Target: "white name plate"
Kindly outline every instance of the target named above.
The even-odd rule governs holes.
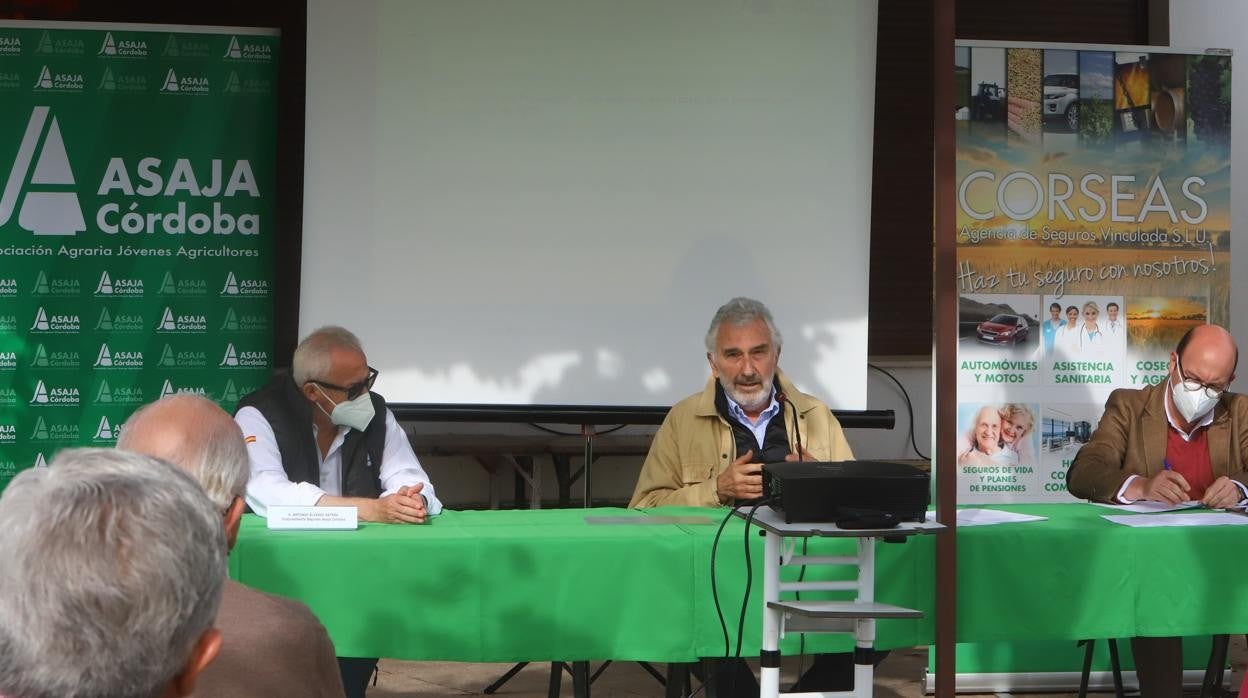
[[[270,506],[267,511],[267,528],[273,530],[356,530],[358,526],[358,509],[353,506]]]

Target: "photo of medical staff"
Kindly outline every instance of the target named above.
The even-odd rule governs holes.
[[[1122,361],[1125,351],[1127,331],[1125,315],[1122,311],[1123,299],[1116,296],[1067,296],[1059,298],[1045,296],[1044,301],[1048,316],[1041,322],[1046,356],[1062,361]]]

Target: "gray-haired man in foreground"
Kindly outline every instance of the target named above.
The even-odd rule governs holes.
[[[342,698],[344,693],[333,646],[323,626],[303,603],[260,592],[227,579],[216,623],[225,641],[219,658],[203,675],[195,694],[200,697],[244,698],[249,697]],[[117,448],[163,458],[183,469],[199,482],[222,517],[229,548],[234,546],[243,512],[245,491],[250,472],[249,459],[240,429],[231,417],[212,401],[196,395],[182,394],[163,398],[140,409],[125,423]]]
[[[219,514],[193,479],[167,463],[145,456],[106,449],[71,449],[60,452],[49,468],[28,469],[15,477],[0,497],[0,616],[0,695],[24,698],[143,698],[190,695],[202,670],[215,658],[223,640],[213,626],[226,572],[226,548]]]

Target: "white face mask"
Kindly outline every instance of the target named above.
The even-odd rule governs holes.
[[[355,429],[362,432],[366,429],[375,415],[370,393],[365,392],[354,399],[338,403],[334,407],[332,412],[326,413],[330,418],[333,424]],[[328,398],[318,384],[317,389]],[[317,403],[318,407],[324,412],[324,408]]]
[[[1194,391],[1188,391],[1181,382],[1171,383],[1171,395],[1175,405],[1185,421],[1190,424],[1198,420],[1215,407],[1221,397],[1210,397],[1204,388]]]

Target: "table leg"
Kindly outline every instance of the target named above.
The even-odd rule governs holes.
[[[871,617],[857,620],[855,633],[856,637],[853,695],[859,698],[871,698],[873,692],[874,674],[874,644],[876,637],[876,620]],[[858,539],[859,570],[857,600],[863,603],[874,603],[874,578],[875,540],[872,536]]]
[[[770,608],[768,604],[779,600],[780,564],[780,538],[774,534],[767,532],[764,539],[764,553],[762,606],[763,626],[760,659],[761,664],[760,679],[760,698],[775,698],[779,695],[780,663],[779,639],[780,631],[780,611]]]
[[[584,440],[584,464],[583,469],[584,491],[584,507],[589,509],[592,505],[591,474],[591,466],[593,459],[593,429],[592,425],[582,425],[581,430]]]
[[[571,663],[573,680],[574,698],[590,698],[590,686],[589,661],[577,661]]]

